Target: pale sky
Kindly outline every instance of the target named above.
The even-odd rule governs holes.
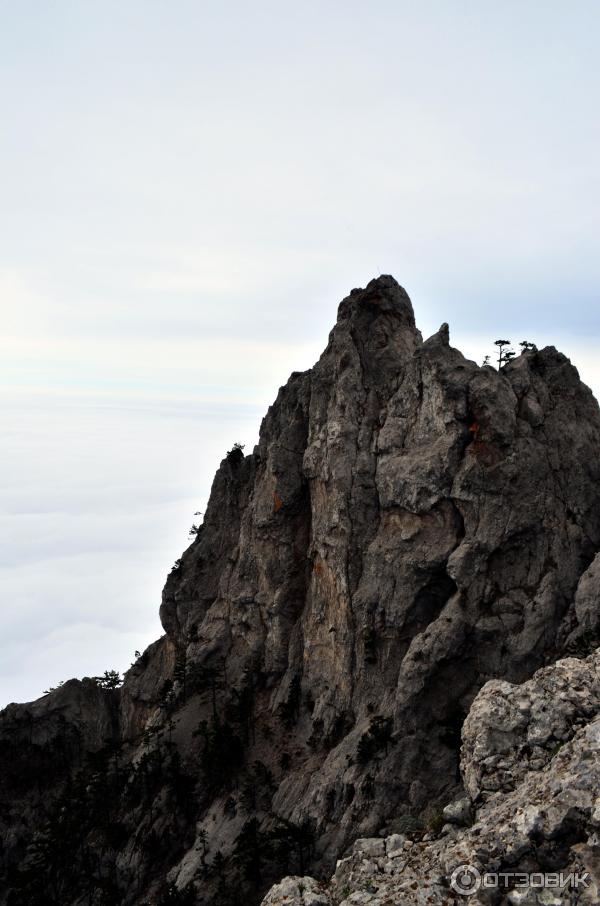
[[[3,416],[0,481],[0,702],[31,699],[62,679],[128,667],[134,652],[159,636],[158,607],[166,573],[188,543],[187,530],[203,507],[218,460],[236,440],[252,449],[264,411],[292,370],[310,367],[325,344],[341,297],[380,273],[392,273],[410,294],[424,335],[448,320],[453,345],[480,360],[498,335],[553,344],[572,357],[584,380],[600,393],[598,352],[600,277],[600,5],[595,1],[514,0],[268,3],[102,0],[0,2],[0,393]]]

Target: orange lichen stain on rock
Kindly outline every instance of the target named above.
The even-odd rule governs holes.
[[[324,568],[322,563],[318,561],[314,564],[313,570],[317,575],[321,575],[323,572]]]
[[[475,421],[470,425],[468,430],[472,434],[472,438],[474,442],[478,441],[480,428],[478,423]]]
[[[467,453],[475,457],[485,465],[492,465],[497,462],[502,458],[495,446],[481,437],[481,428],[478,422],[474,421],[468,428],[472,438],[472,442],[467,446]]]
[[[278,512],[283,506],[283,501],[276,491],[275,491],[273,495],[274,505],[274,512]]]

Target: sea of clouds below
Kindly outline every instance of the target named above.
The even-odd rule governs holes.
[[[171,398],[49,395],[22,394],[4,402],[2,467],[0,478],[0,704],[36,699],[46,688],[72,676],[97,675],[108,669],[126,670],[135,655],[163,632],[158,619],[161,589],[169,569],[189,542],[189,525],[202,519],[194,514],[205,507],[215,469],[228,448],[237,440],[252,450],[268,400],[275,398],[278,375],[286,373],[283,360],[262,363],[248,403],[226,399],[221,402]],[[592,348],[579,340],[568,349],[586,381],[599,393],[600,376]],[[461,345],[466,355],[479,358],[483,347],[481,338],[471,337]],[[303,350],[303,366],[316,356],[317,346]]]
[[[162,586],[171,565],[189,543],[188,533],[196,510],[203,510],[214,471],[228,446],[255,433],[261,414],[253,409],[184,405],[134,406],[86,405],[53,401],[44,405],[5,406],[0,491],[3,503],[0,515],[0,704],[37,698],[46,688],[72,676],[99,675],[106,669],[126,669],[139,651],[161,634],[158,611]]]

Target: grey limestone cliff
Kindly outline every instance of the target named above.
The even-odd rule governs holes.
[[[85,775],[89,761],[107,742],[120,753],[102,769],[114,790],[113,817],[122,830],[118,845],[84,826],[86,855],[111,881],[115,903],[154,903],[171,894],[199,903],[257,902],[269,881],[296,867],[324,874],[351,840],[391,831],[401,815],[417,819],[460,794],[460,730],[480,688],[491,679],[517,684],[566,653],[585,656],[593,647],[598,627],[594,556],[600,549],[600,416],[597,403],[568,360],[552,347],[524,353],[500,370],[475,365],[450,345],[447,324],[425,342],[416,328],[410,298],[393,278],[384,275],[342,301],[326,350],[311,371],[293,374],[262,422],[258,446],[248,457],[234,447],[216,473],[205,518],[197,536],[167,579],[160,614],[166,634],[130,670],[121,689],[107,694],[76,682],[32,705],[11,706],[0,718],[0,759],[7,758],[18,738],[23,778],[17,791],[5,782],[0,789],[3,870],[22,885],[40,796],[59,801],[74,773]],[[79,740],[65,743],[67,755],[47,782],[39,777],[39,737],[26,738],[28,724],[47,735],[58,716]],[[83,903],[76,866],[64,904]],[[142,840],[164,840],[159,861]],[[84,717],[63,696],[85,700]]]

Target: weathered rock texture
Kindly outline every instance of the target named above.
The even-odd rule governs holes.
[[[7,842],[2,857],[13,888],[19,884],[41,808],[71,810],[69,783],[83,804],[80,854],[67,867],[72,874],[60,903],[104,902],[76,879],[92,875],[88,888],[109,884],[114,903],[172,902],[160,887],[170,883],[193,903],[255,902],[269,880],[294,868],[326,872],[349,841],[391,829],[398,816],[428,813],[460,792],[458,756],[462,723],[480,687],[491,678],[518,683],[565,652],[586,654],[598,634],[594,592],[600,572],[594,557],[600,548],[600,417],[597,404],[569,361],[552,347],[524,354],[499,371],[470,362],[449,345],[448,325],[423,343],[407,293],[390,277],[381,277],[343,300],[327,348],[312,370],[293,374],[262,422],[259,442],[251,456],[232,449],[217,471],[203,525],[167,580],[160,613],[166,633],[128,673],[122,689],[99,707],[89,691],[68,693],[89,698],[79,748],[62,761],[62,773],[40,776],[35,748],[25,742],[28,722],[51,724],[62,711],[68,728],[73,718],[56,692],[32,706],[12,706],[0,720],[0,743],[9,747],[18,733],[24,792],[2,789],[2,814]],[[106,791],[102,820],[89,803],[90,758]],[[94,733],[105,724],[114,755],[108,758]],[[52,872],[41,862],[36,873]]]
[[[600,901],[600,657],[599,651],[585,660],[567,659],[542,669],[521,686],[490,680],[475,699],[463,728],[461,769],[474,806],[466,828],[448,824],[434,833],[413,827],[407,833],[355,841],[350,853],[338,862],[332,881],[326,884],[309,877],[288,877],[274,887],[263,901],[263,906],[383,906],[396,903],[405,906],[448,906],[455,903],[566,906],[579,903],[596,904]],[[489,879],[490,887],[474,889],[468,897],[452,887],[453,872],[461,865],[472,866],[483,876],[513,873],[513,881]],[[540,874],[549,885],[552,875],[562,871],[565,877],[578,875],[581,883],[544,888]],[[516,886],[518,873],[533,874],[531,886]]]

